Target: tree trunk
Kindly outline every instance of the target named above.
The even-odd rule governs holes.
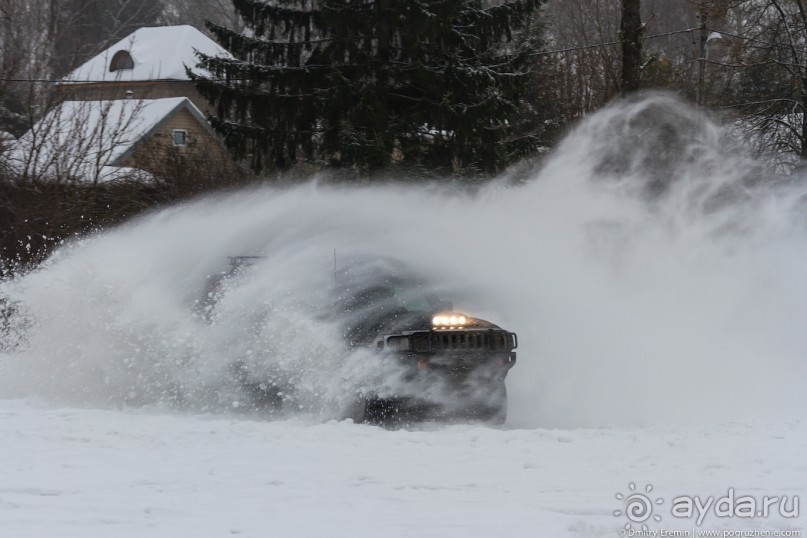
[[[800,141],[800,150],[799,155],[801,162],[801,166],[804,166],[807,161],[807,112],[807,87],[807,77],[802,77],[802,121]]]
[[[622,72],[621,89],[623,96],[638,90],[640,81],[641,57],[643,28],[641,23],[640,8],[640,0],[622,0],[622,12],[620,30],[622,57]]]

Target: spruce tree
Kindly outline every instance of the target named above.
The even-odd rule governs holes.
[[[195,78],[200,92],[215,104],[214,125],[237,156],[251,155],[253,168],[287,168],[301,160],[367,173],[395,165],[421,171],[467,173],[495,173],[531,150],[535,142],[524,125],[524,106],[520,96],[529,82],[529,53],[512,42],[513,32],[527,26],[544,0],[485,1],[475,0],[232,0],[248,29],[244,35],[208,22],[208,26],[222,46],[236,56],[234,60],[200,56],[200,62],[212,76]]]

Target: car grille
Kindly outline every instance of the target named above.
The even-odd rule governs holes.
[[[462,330],[464,331],[443,331],[416,333],[412,335],[412,344],[415,352],[475,352],[508,350],[514,348],[514,343],[512,335],[505,331],[486,330],[482,331]]]

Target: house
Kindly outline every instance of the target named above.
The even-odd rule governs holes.
[[[230,159],[213,130],[200,111],[186,96],[151,100],[66,101],[49,112],[15,143],[3,158],[21,177],[57,181],[102,182],[127,177],[141,179],[147,176],[138,170],[158,175],[167,160],[183,159],[201,163],[207,168],[226,165]]]
[[[206,119],[207,102],[198,94],[185,69],[196,65],[196,50],[212,55],[228,53],[190,25],[153,28],[141,28],[76,69],[64,78],[56,87],[64,99],[18,140],[11,143],[0,157],[3,164],[22,178],[31,180],[101,182],[124,178],[158,177],[169,164],[225,173],[233,171],[233,164],[226,150]]]
[[[198,92],[187,74],[186,67],[202,74],[209,74],[198,67],[197,51],[212,56],[232,57],[226,50],[192,26],[178,26],[148,27],[141,28],[100,53],[67,75],[57,86],[60,96],[65,100],[109,100],[129,98],[140,99],[156,99],[170,97],[187,97],[206,117],[210,112],[210,105]]]

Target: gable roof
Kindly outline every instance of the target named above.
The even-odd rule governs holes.
[[[113,82],[171,80],[189,80],[186,71],[186,66],[201,74],[208,74],[205,70],[196,67],[198,62],[195,52],[197,51],[209,56],[233,57],[226,50],[191,25],[144,27],[139,29],[94,57],[70,73],[60,83],[67,84],[94,82]],[[115,54],[123,50],[130,54],[134,64],[133,68],[110,71],[110,63]]]
[[[112,176],[102,172],[105,167],[120,166],[141,142],[146,140],[177,112],[184,109],[189,111],[205,129],[212,134],[212,129],[200,111],[185,97],[148,100],[67,101],[52,110],[11,146],[3,158],[12,169],[32,177],[57,180],[74,179],[89,181],[101,181]]]

